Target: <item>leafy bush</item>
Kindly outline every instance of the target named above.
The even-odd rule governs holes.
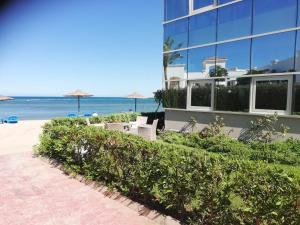
[[[290,139],[282,142],[268,143],[253,142],[249,144],[243,143],[226,136],[222,135],[213,137],[205,138],[200,137],[197,133],[188,134],[184,134],[173,132],[164,132],[159,135],[160,139],[165,142],[175,144],[182,145],[198,149],[204,149],[208,152],[220,153],[220,154],[234,158],[239,158],[248,159],[254,161],[258,161],[262,160],[268,163],[278,163],[283,164],[300,166],[300,140]]]
[[[189,121],[187,123],[180,131],[180,133],[188,133],[192,132],[193,133],[197,125],[197,120],[193,117],[191,117]]]
[[[285,126],[282,123],[278,128],[277,124],[278,120],[278,116],[276,112],[274,115],[269,116],[265,116],[257,118],[255,121],[251,121],[251,125],[250,128],[243,130],[239,138],[238,139],[243,142],[247,143],[252,142],[256,142],[269,143],[273,141],[275,137],[285,137],[289,129],[289,128]]]
[[[299,224],[300,212],[298,203],[300,196],[299,181],[296,175],[289,171],[280,170],[275,167],[259,162],[253,162],[245,160],[237,160],[206,152],[200,148],[196,151],[192,148],[160,142],[150,142],[136,136],[89,126],[59,125],[54,121],[45,125],[38,150],[39,154],[56,160],[72,171],[83,175],[89,178],[103,183],[147,204],[158,207],[187,223],[208,225],[221,224]],[[187,136],[181,134],[172,138],[184,143]]]
[[[218,136],[223,134],[223,129],[225,126],[224,119],[222,117],[218,116],[216,116],[215,121],[211,123],[200,132],[200,136],[203,138],[213,137]]]
[[[99,123],[110,123],[125,122],[136,121],[137,116],[141,114],[138,113],[118,113],[120,114],[115,114],[107,115],[103,116],[91,117],[89,119],[92,124]],[[74,125],[86,125],[86,119],[84,118],[71,118],[73,119],[67,118],[58,118],[51,121],[51,122],[54,126],[57,125],[73,126]]]

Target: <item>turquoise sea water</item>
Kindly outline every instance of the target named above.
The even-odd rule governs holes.
[[[14,97],[16,100],[4,102],[0,102],[0,118],[4,118],[10,115],[14,115],[18,116],[20,120],[26,120],[49,119],[57,117],[63,117],[70,113],[77,113],[77,99],[73,98],[57,97]],[[97,112],[100,115],[123,112],[127,112],[134,109],[134,99],[129,99],[113,97],[94,97],[90,98],[81,98],[81,114]],[[137,107],[137,111],[142,112],[151,112],[156,110],[157,105],[154,100],[155,99],[149,98],[151,99],[138,99]]]

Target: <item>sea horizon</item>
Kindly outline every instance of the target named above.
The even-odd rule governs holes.
[[[12,115],[17,116],[21,120],[43,120],[64,117],[71,113],[77,113],[77,98],[57,96],[12,96],[15,100],[0,103],[0,118],[6,118]],[[129,99],[122,97],[102,97],[94,96],[87,98],[81,98],[81,114],[92,113],[96,113],[99,115],[106,115],[114,113],[134,112],[134,99]],[[152,112],[156,110],[157,104],[153,98],[137,99],[137,112]]]

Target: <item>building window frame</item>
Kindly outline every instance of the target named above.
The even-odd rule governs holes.
[[[213,111],[214,109],[214,96],[215,80],[213,79],[200,79],[196,80],[192,80],[188,81],[187,88],[187,108],[188,110],[201,111]],[[200,82],[207,83],[211,84],[211,105],[210,107],[204,106],[192,106],[192,85],[196,83],[202,83]]]
[[[270,76],[252,77],[252,79],[250,89],[250,113],[265,114],[271,114],[278,113],[278,115],[291,115],[292,111],[292,106],[293,86],[293,75],[285,75],[283,76]],[[280,110],[260,109],[256,109],[256,83],[260,81],[284,81],[284,80],[288,81],[287,98],[287,105],[285,110]]]
[[[233,0],[227,3],[223,4],[219,4],[219,1],[217,0],[213,0],[213,4],[197,9],[194,9],[194,1],[196,0],[189,0],[189,15],[187,16],[196,15],[194,14],[204,13],[204,12],[216,9],[220,7],[222,7],[233,4],[239,2],[244,1],[242,0]]]

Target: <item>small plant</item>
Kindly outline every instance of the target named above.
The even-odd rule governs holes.
[[[270,143],[277,138],[281,137],[285,137],[288,132],[290,128],[282,124],[279,126],[277,126],[278,118],[278,114],[276,113],[273,115],[269,116],[265,116],[258,118],[254,121],[251,121],[251,123],[250,128],[243,130],[241,134],[238,139],[240,141],[247,143],[253,142]]]
[[[195,129],[197,124],[197,120],[193,117],[191,117],[187,124],[180,130],[180,133],[187,133],[194,132]]]
[[[158,91],[154,92],[154,95],[155,101],[158,105],[156,110],[155,111],[156,114],[159,110],[163,102],[163,90],[156,90]]]
[[[215,121],[211,123],[206,127],[199,133],[200,137],[205,138],[213,137],[222,135],[223,133],[223,128],[225,127],[224,118],[220,117],[221,116],[216,116]]]

